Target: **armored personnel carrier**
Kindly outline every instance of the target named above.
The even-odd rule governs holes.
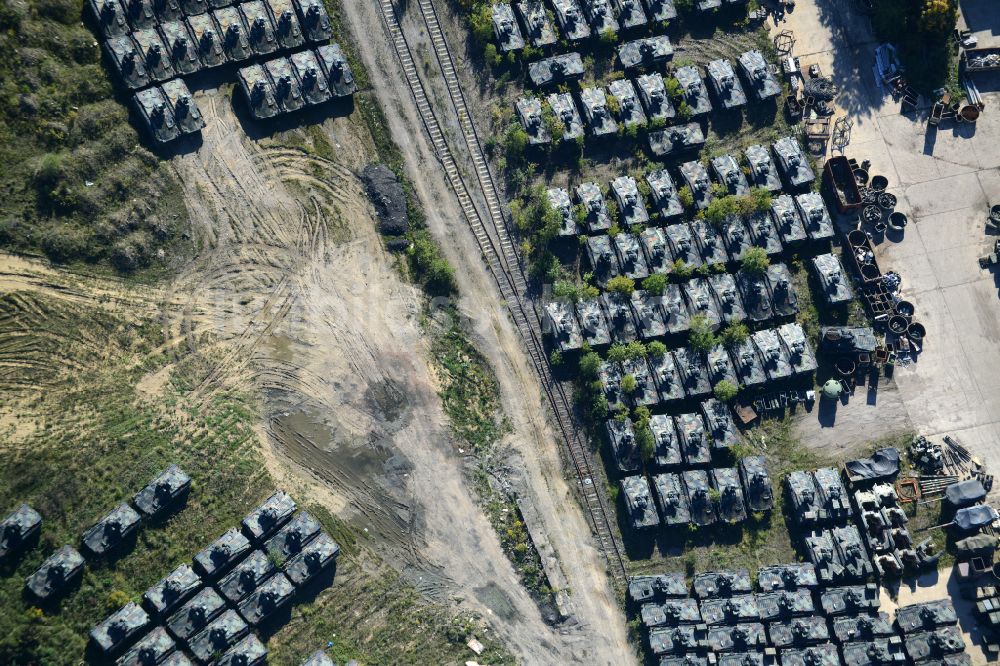
[[[620,386],[622,376],[622,372],[619,364],[605,361],[600,367],[599,374],[603,392],[610,410],[616,410],[623,406],[623,397],[621,393]]]
[[[729,259],[725,246],[724,240],[718,229],[710,223],[704,220],[696,220],[691,223],[691,228],[704,264],[725,264]]]
[[[775,666],[779,663],[776,651],[772,648],[766,648],[763,652],[757,651],[725,653],[717,655],[717,660],[718,666]]]
[[[344,97],[352,95],[357,91],[357,85],[351,69],[341,48],[338,44],[333,43],[317,47],[315,51],[335,97]]]
[[[718,304],[721,321],[727,324],[738,323],[746,320],[747,314],[739,294],[736,281],[732,275],[727,273],[711,274],[707,279]],[[705,222],[701,224],[712,226]],[[704,243],[709,243],[708,239]]]
[[[724,110],[738,109],[746,105],[747,99],[730,61],[723,59],[718,59],[708,63],[706,70],[708,82],[719,103]]]
[[[785,179],[792,187],[797,188],[809,186],[815,179],[815,175],[808,163],[800,145],[795,138],[790,136],[781,139],[773,144],[773,150],[779,167]]]
[[[532,45],[539,48],[553,44],[557,41],[557,36],[544,4],[539,0],[526,0],[515,5],[522,18],[526,32],[526,36]]]
[[[702,402],[700,408],[701,413],[705,420],[713,445],[716,449],[727,448],[738,441],[738,432],[727,405],[713,398],[711,398]]]
[[[296,504],[287,494],[278,490],[252,512],[243,519],[241,523],[244,534],[255,544],[262,544],[273,535],[289,520],[296,509]]]
[[[850,302],[853,298],[853,291],[839,259],[830,253],[813,256],[812,263],[817,277],[822,287],[823,297],[827,304],[834,306]]]
[[[679,198],[677,189],[666,168],[647,173],[645,179],[650,189],[650,198],[660,216],[660,220],[668,221],[683,216],[684,210]]]
[[[655,273],[667,274],[671,272],[674,261],[666,235],[661,227],[648,227],[641,232],[640,237],[650,274]]]
[[[546,190],[546,194],[549,205],[561,216],[561,227],[559,233],[560,236],[570,236],[577,235],[580,231],[574,216],[571,201],[568,193],[564,188],[555,187]]]
[[[570,93],[553,93],[548,96],[547,100],[555,116],[562,122],[564,129],[562,140],[575,140],[576,138],[584,136],[584,130],[583,123],[572,96]]]
[[[42,521],[41,515],[27,504],[22,503],[0,523],[0,564],[31,547],[37,542],[41,531]]]
[[[554,85],[576,80],[582,77],[584,73],[584,66],[579,53],[572,52],[554,56],[530,63],[528,67],[529,78],[534,86],[539,87]]]
[[[576,189],[576,195],[586,212],[586,221],[589,231],[594,232],[604,231],[610,228],[612,223],[604,197],[598,185],[592,182],[579,184]]]
[[[705,137],[700,125],[695,122],[673,126],[665,129],[649,132],[649,143],[651,152],[658,157],[665,157],[683,152],[687,150],[699,150],[705,143]]]
[[[763,360],[765,370],[769,378],[773,381],[789,378],[792,374],[792,368],[789,355],[775,330],[763,330],[752,333],[752,340],[757,347]]]
[[[174,77],[177,73],[170,59],[170,51],[163,42],[155,26],[134,31],[132,35],[136,45],[139,56],[142,60],[147,74],[151,82],[162,82]]]
[[[781,92],[781,87],[771,71],[761,52],[756,50],[751,50],[739,55],[739,65],[749,85],[753,97],[758,101],[764,101],[778,96]]]
[[[651,22],[664,22],[677,17],[677,11],[675,6],[673,0],[647,0],[646,4]]]
[[[771,645],[777,648],[787,648],[828,642],[830,638],[827,623],[824,617],[813,615],[803,616],[781,622],[772,623],[768,627],[771,640]],[[807,590],[801,590],[806,593],[809,605],[813,606]],[[761,603],[760,596],[757,603]]]
[[[688,348],[681,348],[674,351],[675,364],[683,380],[685,392],[690,398],[697,398],[711,394],[712,388],[709,379],[708,369],[701,354]]]
[[[301,666],[337,666],[324,651],[318,650],[311,655]]]
[[[823,644],[802,648],[781,650],[780,659],[782,666],[840,666],[840,660],[836,647],[830,644]]]
[[[329,15],[326,10],[324,3],[320,0],[293,0],[299,14],[303,33],[307,41],[314,43],[326,42],[334,37]]]
[[[44,602],[62,596],[76,581],[82,573],[84,565],[83,557],[73,547],[66,545],[48,557],[36,571],[26,579],[26,589],[37,599]]]
[[[193,563],[195,571],[207,580],[213,580],[226,571],[251,551],[252,547],[248,539],[236,528],[232,528],[222,535],[206,548],[193,557]]]
[[[618,57],[624,69],[641,66],[652,68],[670,59],[673,54],[673,49],[669,39],[666,35],[658,35],[652,37],[639,39],[623,43],[618,49]],[[659,79],[662,87],[662,78]]]
[[[677,334],[687,332],[690,326],[690,311],[684,296],[682,288],[676,284],[668,284],[664,292],[662,305],[664,312],[667,329],[670,334]]]
[[[301,589],[314,581],[335,562],[340,550],[339,545],[324,532],[315,538],[303,551],[292,558],[285,564],[284,571],[287,577],[295,587]]]
[[[887,614],[883,612],[876,613],[835,617],[833,621],[833,631],[838,643],[843,643],[861,640],[868,640],[893,636],[895,632]]]
[[[894,664],[906,663],[906,657],[903,640],[899,637],[882,638],[864,642],[855,642],[842,645],[843,663],[847,666],[888,666]]]
[[[744,156],[750,168],[750,178],[753,186],[765,189],[770,192],[780,192],[782,187],[779,175],[767,149],[761,145],[755,144],[745,149]]]
[[[691,65],[677,68],[674,73],[683,93],[684,100],[691,111],[692,118],[708,114],[713,110],[707,89],[695,65]]]
[[[203,14],[213,8],[218,8],[228,4],[227,0],[180,0],[181,7],[184,13],[189,16]]]
[[[807,236],[804,224],[791,196],[787,195],[780,195],[772,199],[772,212],[782,240],[785,245],[793,245],[806,240]]]
[[[583,7],[593,29],[595,35],[618,32],[619,26],[609,0],[583,0]]]
[[[622,274],[631,279],[638,281],[648,276],[650,272],[638,236],[630,233],[618,233],[612,239],[617,253]]]
[[[236,6],[215,9],[212,13],[220,28],[224,51],[231,62],[241,62],[253,57],[254,53],[249,36],[249,29]]]
[[[949,598],[934,601],[908,605],[898,609],[896,615],[896,625],[902,633],[907,634],[931,630],[941,627],[953,625],[957,622],[957,614]]]
[[[741,293],[746,318],[751,322],[762,322],[769,321],[773,316],[773,303],[771,299],[771,293],[768,288],[766,274],[757,274],[741,269],[736,275],[736,282]]]
[[[580,327],[580,333],[584,342],[594,347],[606,345],[611,342],[610,330],[598,298],[581,299],[576,304],[576,312]]]
[[[227,63],[228,59],[224,48],[221,28],[218,25],[212,12],[186,18],[187,24],[193,40],[193,45],[204,69],[214,68]]]
[[[649,361],[652,374],[660,395],[661,402],[667,403],[683,399],[685,395],[683,378],[672,355],[668,352],[660,356],[650,356]]]
[[[828,517],[822,496],[818,493],[813,475],[808,472],[797,470],[790,473],[787,478],[788,491],[791,502],[792,514],[796,522],[800,526],[806,527],[819,524],[827,521]]]
[[[291,54],[289,58],[300,83],[303,97],[307,105],[314,105],[323,103],[331,99],[332,95],[327,78],[322,72],[322,68],[313,51],[306,50]]]
[[[675,261],[679,261],[691,268],[696,268],[702,265],[701,255],[697,247],[692,229],[688,223],[683,222],[676,224],[672,224],[665,227],[665,233],[670,245],[671,253]]]
[[[210,662],[214,656],[224,653],[249,634],[249,628],[235,610],[227,610],[187,642],[191,654],[201,663]]]
[[[280,561],[284,561],[301,551],[303,547],[320,533],[321,527],[318,521],[307,512],[303,511],[297,514],[267,542],[264,550],[270,558]]]
[[[128,23],[130,24],[133,31],[147,29],[155,29],[157,24],[157,20],[152,0],[123,0],[123,4],[127,14]]]
[[[696,10],[700,12],[707,12],[718,8],[722,6],[722,0],[696,0],[695,5]]]
[[[109,656],[119,653],[131,645],[145,630],[149,622],[149,616],[135,602],[129,602],[91,630],[89,635],[92,644],[105,656]]]
[[[142,603],[154,618],[160,618],[170,614],[198,592],[203,582],[188,564],[182,564],[144,593]]]
[[[744,569],[730,570],[700,573],[695,575],[693,581],[694,596],[700,599],[708,599],[716,597],[730,597],[736,595],[750,594],[753,588],[751,579],[748,570]]]
[[[872,611],[877,611],[879,606],[879,594],[877,584],[870,583],[865,585],[857,585],[823,589],[820,594],[820,604],[824,612],[828,616],[855,615]]]
[[[818,587],[818,581],[814,566],[810,563],[792,563],[761,567],[758,573],[758,585],[763,591],[782,590],[792,590]],[[762,456],[749,456],[741,459],[741,475],[745,487],[748,487],[747,475],[744,471],[749,460],[758,459],[761,466],[765,463]]]
[[[746,224],[737,216],[731,216],[722,223],[720,230],[731,261],[741,261],[748,250],[754,246],[751,234],[747,228]]]
[[[804,331],[798,323],[790,323],[779,327],[778,332],[789,352],[792,367],[795,374],[803,374],[813,372],[817,369],[817,362],[812,350],[806,341]]]
[[[283,112],[287,113],[301,109],[305,106],[305,102],[299,81],[289,60],[284,57],[278,57],[264,62],[263,65],[272,83],[276,101]]]
[[[751,593],[724,598],[714,598],[702,599],[700,607],[703,620],[707,625],[734,624],[739,622],[760,621],[760,611],[755,596]]]
[[[631,310],[629,297],[616,293],[605,292],[599,297],[607,317],[612,337],[615,341],[625,343],[636,340],[638,336],[636,327]]]
[[[611,188],[620,211],[622,225],[630,227],[637,224],[645,224],[650,220],[636,182],[631,176],[621,176],[612,181]]]
[[[631,294],[631,303],[638,325],[639,334],[642,339],[647,339],[663,337],[667,331],[661,304],[662,296],[653,296],[643,290],[637,290]]]
[[[676,112],[666,92],[662,76],[656,72],[637,77],[634,83],[640,99],[647,114],[651,121],[659,120],[666,121],[675,117]]]
[[[708,474],[703,470],[689,470],[682,473],[692,524],[699,526],[707,526],[716,522],[716,515],[714,506],[709,495]]]
[[[609,83],[608,91],[612,98],[616,101],[618,109],[617,114],[619,121],[626,127],[646,125],[647,120],[632,82],[627,79],[618,79]]]
[[[628,420],[608,419],[605,426],[611,449],[613,453],[617,469],[624,474],[641,472],[641,458],[635,438],[632,423]]]
[[[830,468],[819,468],[813,474],[818,492],[818,496],[823,505],[825,519],[837,523],[845,522],[850,518],[851,512],[849,497],[841,481],[837,470]]]
[[[722,321],[722,315],[720,311],[720,307],[713,294],[708,280],[704,278],[694,278],[683,285],[692,316],[703,316],[713,330],[719,329]]]
[[[705,209],[714,197],[712,190],[708,172],[702,164],[697,161],[691,161],[681,165],[679,169],[681,176],[692,193],[696,208],[700,210]]]
[[[747,226],[750,232],[753,246],[763,248],[769,257],[782,253],[783,249],[780,235],[771,212],[753,212],[747,220]]]
[[[707,629],[704,625],[682,625],[671,628],[655,628],[649,632],[649,643],[651,651],[656,655],[679,654],[689,653],[706,647]]]
[[[792,317],[798,313],[799,309],[791,275],[784,263],[775,263],[767,267],[766,278],[774,312],[777,317]]]
[[[667,599],[658,603],[648,603],[643,605],[640,610],[640,617],[644,625],[649,628],[664,626],[676,626],[682,624],[697,624],[701,622],[701,618],[697,600],[689,598]]]
[[[266,663],[267,650],[263,643],[253,634],[249,634],[233,646],[215,662],[213,666],[261,666]]]
[[[573,313],[573,305],[566,301],[553,301],[546,304],[544,308],[545,315],[544,324],[545,332],[551,335],[554,346],[561,351],[570,351],[582,348],[583,341],[579,325]]]
[[[624,498],[627,514],[632,528],[637,530],[650,528],[659,526],[659,518],[653,501],[648,482],[644,476],[638,475],[623,478],[620,483]]]
[[[106,40],[128,34],[130,28],[124,6],[117,0],[87,0],[87,4],[101,34]]]
[[[591,32],[580,4],[577,0],[553,0],[553,6],[563,37],[572,43],[590,36]]]
[[[191,478],[176,465],[171,465],[134,496],[133,503],[142,515],[151,519],[160,517],[165,513],[175,508],[186,499],[191,487]],[[182,103],[187,90],[182,81],[167,82],[163,87],[171,104],[171,109],[176,109],[178,104]],[[171,94],[168,89],[177,90],[179,94]],[[205,126],[203,120],[198,128]],[[171,84],[180,84],[175,89]],[[197,120],[202,120],[199,113]]]
[[[845,576],[845,570],[831,533],[829,530],[821,531],[817,530],[805,538],[805,547],[809,558],[816,568],[817,575],[821,582],[828,583],[838,582]]]
[[[710,164],[718,182],[726,187],[729,194],[738,196],[742,196],[749,193],[750,187],[744,174],[736,159],[731,155],[727,154],[711,158]]]
[[[689,595],[684,574],[677,572],[668,572],[663,574],[634,576],[629,579],[628,586],[628,599],[637,604],[671,598],[681,598]]]
[[[709,627],[707,640],[712,653],[722,653],[736,650],[761,649],[766,645],[766,638],[764,625],[759,622],[748,622],[729,626],[723,626],[717,625]]]
[[[713,488],[719,493],[718,506],[718,514],[720,519],[730,523],[738,523],[746,520],[746,508],[736,468],[716,468],[711,471],[711,479]]]
[[[813,615],[816,611],[812,598],[811,590],[806,587],[793,590],[780,590],[756,595],[761,619],[766,622],[774,622],[789,618]],[[828,636],[824,635],[823,640],[828,640]]]
[[[740,459],[739,472],[744,487],[747,504],[751,511],[767,511],[773,509],[774,503],[773,491],[769,474],[766,467],[764,456],[746,456]],[[789,588],[787,581],[785,586]],[[763,586],[762,589],[769,589]]]
[[[179,20],[183,21],[185,14],[180,2],[177,0],[152,0],[153,8],[157,18],[161,24],[165,22]]]
[[[905,651],[913,663],[927,663],[923,660],[940,659],[947,655],[965,652],[965,643],[958,628],[953,625],[936,629],[932,631],[905,635]]]
[[[216,589],[230,602],[235,604],[259,587],[262,583],[276,571],[275,564],[261,551],[254,551],[242,562],[234,568],[232,572],[219,581]]]
[[[128,503],[123,503],[104,516],[100,521],[83,533],[82,541],[84,548],[93,555],[99,557],[109,553],[121,546],[138,531],[141,524],[141,517]]]
[[[752,340],[748,338],[730,350],[731,355],[740,385],[747,387],[755,386],[765,383],[767,379],[762,360]]]
[[[174,641],[162,627],[155,627],[115,662],[116,666],[147,666],[151,664],[160,664],[177,649]]]
[[[812,240],[817,241],[828,239],[834,236],[834,229],[832,220],[820,194],[813,192],[808,192],[796,195],[795,199],[796,205],[799,210],[808,235]]]
[[[681,444],[675,428],[674,421],[670,415],[653,415],[648,423],[653,434],[655,449],[652,463],[657,467],[662,468],[676,467],[682,464]],[[663,357],[669,357],[668,353]]]
[[[636,382],[636,390],[631,397],[633,404],[640,406],[651,406],[657,404],[659,397],[645,358],[640,356],[627,359],[623,362],[623,371],[628,375],[633,376]]]
[[[583,88],[580,94],[580,99],[584,116],[590,129],[590,133],[594,136],[603,136],[617,133],[618,127],[608,108],[606,95],[603,88],[599,87]]]
[[[285,609],[291,604],[295,592],[294,588],[285,575],[279,572],[267,579],[241,602],[239,604],[239,613],[248,624],[253,627],[264,624]]]
[[[275,26],[266,4],[261,0],[248,0],[237,6],[245,24],[248,29],[248,39],[255,54],[259,56],[269,55],[277,51],[279,46],[275,33]]]
[[[189,33],[186,23],[182,20],[163,22],[159,27],[163,42],[166,46],[171,61],[178,75],[184,75],[191,74],[200,70],[202,66],[197,51],[195,42]]]
[[[179,610],[167,619],[165,626],[175,638],[181,641],[187,641],[206,627],[226,610],[226,603],[213,588],[205,587]]]
[[[520,97],[515,104],[516,110],[521,123],[528,137],[528,143],[532,145],[548,144],[551,140],[551,136],[543,122],[541,101],[534,97]]]
[[[145,124],[146,129],[150,136],[158,143],[167,143],[176,139],[181,135],[173,115],[172,110],[165,95],[160,87],[155,86],[135,93],[133,98],[134,106]]]
[[[501,52],[523,49],[525,45],[525,41],[515,18],[513,10],[508,3],[497,3],[492,6],[492,21],[494,33]]]
[[[679,474],[668,473],[655,475],[653,481],[657,496],[663,523],[668,526],[685,525],[690,524],[692,520],[691,508],[685,487]]]
[[[244,94],[249,106],[251,113],[255,118],[264,119],[280,114],[281,110],[276,98],[276,92],[263,66],[259,64],[253,64],[242,68],[238,72],[238,77]]]
[[[602,287],[606,286],[609,279],[620,274],[621,270],[611,239],[606,235],[587,236],[585,249],[596,283]]]
[[[615,0],[615,4],[617,9],[618,18],[623,29],[627,29],[645,25],[648,21],[642,5],[639,0]]]
[[[714,346],[706,355],[706,364],[709,374],[709,381],[713,387],[723,380],[729,381],[735,385],[739,385],[735,369],[733,365],[728,352],[721,343]]]

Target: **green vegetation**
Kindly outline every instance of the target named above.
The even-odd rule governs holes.
[[[721,332],[718,340],[727,347],[734,347],[740,345],[748,339],[749,335],[749,331],[746,325],[741,322],[734,321],[726,326]]]
[[[596,297],[601,293],[598,289],[591,285],[574,283],[564,280],[559,280],[554,283],[553,288],[553,295],[558,298],[563,298],[568,299],[575,303],[583,299],[587,299]]]
[[[724,379],[716,383],[713,389],[713,391],[715,398],[723,402],[731,402],[737,395],[739,390],[738,386],[728,380]]]
[[[707,318],[703,315],[695,315],[690,319],[689,342],[690,347],[696,351],[707,352],[717,343],[717,339]]]
[[[512,217],[522,237],[521,249],[529,264],[532,275],[553,281],[559,277],[559,262],[549,249],[549,243],[558,236],[562,221],[560,214],[549,202],[544,186],[540,184],[533,187],[522,197],[511,202],[510,208]]]
[[[659,273],[655,273],[645,278],[642,282],[642,287],[650,296],[660,296],[664,293],[668,280],[667,275]]]
[[[608,292],[620,294],[624,296],[629,296],[635,291],[635,282],[630,278],[623,276],[615,276],[608,280],[606,287]]]
[[[649,355],[654,358],[661,358],[666,354],[668,350],[665,344],[659,341],[655,340],[647,344],[647,350]]]
[[[636,378],[631,374],[627,374],[622,377],[620,384],[621,391],[628,395],[634,394],[638,388]]]
[[[415,229],[409,234],[412,244],[407,253],[411,270],[416,281],[432,296],[445,296],[454,293],[457,289],[454,270],[443,256],[439,247],[426,229]]]
[[[770,209],[772,201],[771,194],[764,188],[752,188],[749,194],[741,196],[727,194],[723,185],[721,195],[709,202],[704,212],[705,219],[717,226],[721,225],[729,218],[735,216],[748,216],[755,212],[763,212]]]
[[[893,43],[897,48],[899,57],[905,68],[905,78],[917,91],[927,94],[940,87],[946,87],[958,92],[957,49],[950,35],[955,28],[958,14],[956,0],[885,0],[874,4],[872,25],[879,38]]]
[[[765,249],[758,247],[754,247],[747,250],[742,259],[741,264],[743,270],[752,275],[761,275],[766,272],[770,264],[770,260]]]

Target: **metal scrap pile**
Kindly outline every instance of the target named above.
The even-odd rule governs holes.
[[[832,101],[837,93],[837,88],[829,77],[818,77],[807,80],[803,87],[804,94],[817,100]]]

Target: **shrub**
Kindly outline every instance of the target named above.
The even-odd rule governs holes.
[[[492,20],[492,10],[489,4],[483,4],[476,7],[469,16],[469,21],[472,34],[476,42],[482,46],[492,41],[494,34]]]
[[[761,275],[767,270],[770,264],[770,260],[765,250],[759,247],[755,247],[747,250],[741,262],[743,270],[754,275]]]
[[[714,333],[708,320],[704,315],[696,315],[690,319],[689,344],[692,349],[703,352],[709,351],[716,343],[716,339]]]
[[[592,381],[598,379],[600,369],[602,362],[600,356],[595,352],[587,352],[581,357],[578,365],[579,373],[582,379]]]
[[[616,276],[608,280],[606,288],[609,292],[621,294],[625,296],[630,296],[634,291],[636,286],[633,279],[623,276]]]
[[[732,322],[724,328],[720,335],[721,342],[728,347],[733,347],[741,344],[747,340],[749,336],[749,332],[746,326],[741,322]]]
[[[679,278],[684,279],[689,278],[693,273],[694,269],[679,258],[673,263],[671,273]]]
[[[655,273],[645,278],[642,282],[642,286],[650,295],[657,296],[662,295],[667,284],[667,275],[659,273]]]
[[[713,392],[717,400],[728,403],[734,399],[738,393],[738,387],[730,381],[724,379],[715,384]]]
[[[614,343],[609,348],[607,354],[607,359],[609,362],[618,363],[625,361],[629,358],[626,346],[619,343]]]
[[[642,460],[648,464],[653,459],[655,452],[655,440],[652,431],[647,422],[640,425],[637,424],[634,429],[635,433],[636,442],[638,446]]]
[[[648,351],[649,355],[655,358],[662,358],[667,352],[667,348],[665,344],[659,341],[653,341],[648,344]]]
[[[689,186],[685,185],[678,190],[678,198],[683,207],[690,210],[694,205],[694,196]]]
[[[425,229],[413,232],[412,245],[408,251],[411,268],[415,276],[429,294],[442,296],[454,293],[457,287],[454,274],[454,270],[441,254],[439,249]]]
[[[628,359],[638,358],[646,355],[647,350],[644,344],[639,341],[631,341],[626,346],[626,355]]]
[[[627,394],[632,394],[637,390],[638,386],[637,382],[634,376],[630,374],[625,374],[622,378],[620,385],[622,391]]]

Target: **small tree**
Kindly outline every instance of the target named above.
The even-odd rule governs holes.
[[[588,352],[581,357],[579,363],[579,371],[582,379],[591,381],[595,380],[599,377],[599,373],[602,362],[600,356],[595,352]]]
[[[708,319],[703,315],[695,315],[690,319],[689,344],[696,351],[706,352],[712,349],[716,343],[716,338]]]
[[[623,345],[619,343],[614,343],[609,347],[607,354],[607,361],[615,363],[620,363],[628,359],[628,355],[627,348]]]
[[[638,386],[637,381],[632,374],[625,374],[621,380],[620,387],[623,392],[627,394],[633,394],[637,390]]]
[[[720,401],[728,403],[735,399],[738,393],[738,387],[727,379],[721,379],[714,387],[713,392],[716,398]]]
[[[641,425],[636,425],[635,430],[635,435],[641,458],[647,464],[653,459],[655,452],[655,440],[652,432],[647,422]]]
[[[671,273],[681,279],[686,279],[690,277],[694,270],[693,268],[680,259],[678,259],[673,263]]]
[[[655,273],[643,279],[642,284],[643,289],[649,294],[653,296],[658,296],[662,295],[668,282],[666,274]]]
[[[553,295],[557,298],[568,299],[575,303],[581,298],[580,289],[576,284],[563,280],[561,280],[554,283],[553,288]]]
[[[747,273],[755,275],[760,275],[767,271],[770,264],[770,260],[765,250],[759,247],[754,247],[747,250],[742,260],[742,267]]]
[[[503,61],[496,47],[493,43],[487,43],[484,49],[484,58],[491,67],[496,67]]]
[[[659,341],[652,341],[647,346],[648,353],[651,357],[658,358],[662,358],[667,352],[667,348],[665,344]]]
[[[678,189],[678,199],[684,208],[689,209],[694,206],[694,196],[689,186],[685,185]]]
[[[608,280],[607,285],[607,291],[621,294],[625,296],[629,296],[635,291],[635,284],[633,280],[624,276],[616,276]]]
[[[626,347],[626,354],[629,359],[638,358],[646,355],[647,350],[645,345],[639,341],[630,341]]]
[[[556,349],[551,352],[549,360],[551,365],[555,367],[562,365],[564,359],[562,354],[560,350]]]
[[[720,335],[721,342],[728,347],[734,347],[742,344],[749,338],[749,332],[747,328],[742,322],[734,321],[724,328]]]

